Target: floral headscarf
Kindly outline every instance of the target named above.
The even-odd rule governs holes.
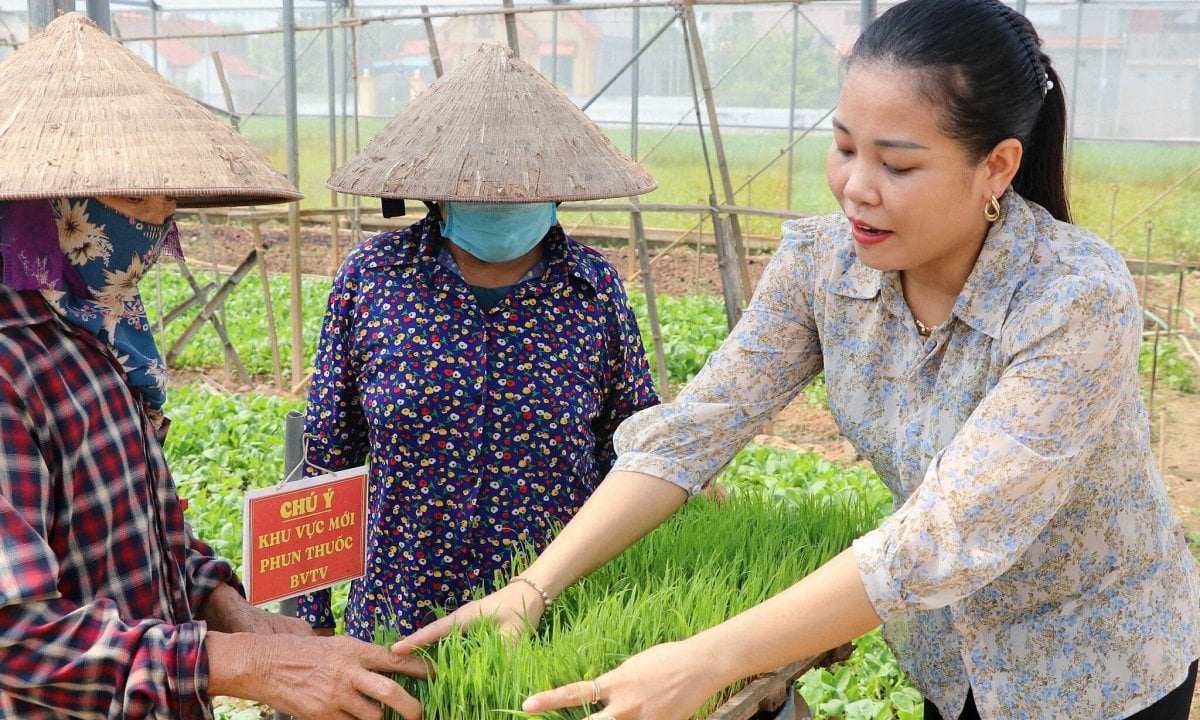
[[[16,290],[38,290],[65,320],[91,333],[109,346],[152,415],[159,415],[166,398],[166,367],[154,339],[137,284],[164,251],[179,257],[178,232],[173,218],[160,225],[141,221],[116,211],[93,198],[61,199],[13,202],[0,205],[0,251],[3,257],[3,282]]]

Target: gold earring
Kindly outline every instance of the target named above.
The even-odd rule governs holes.
[[[1001,212],[1001,208],[999,202],[993,194],[989,201],[985,205],[983,213],[985,218],[988,222],[995,222],[1000,218]]]

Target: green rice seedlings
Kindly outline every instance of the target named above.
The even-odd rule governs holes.
[[[565,591],[543,618],[535,634],[514,641],[503,637],[494,625],[482,624],[465,633],[457,632],[423,652],[435,666],[438,677],[429,681],[397,677],[422,702],[427,720],[491,720],[529,716],[519,710],[522,700],[539,691],[602,674],[637,652],[658,643],[680,640],[723,621],[790,586],[849,545],[852,540],[875,525],[875,516],[867,507],[850,499],[804,496],[783,504],[749,493],[720,506],[699,497],[621,555]],[[712,698],[696,718],[707,717],[740,688],[744,682]],[[590,713],[586,707],[543,714],[549,720],[578,720]],[[387,644],[398,638],[395,631],[382,630],[378,640]],[[525,567],[528,553],[514,567]]]

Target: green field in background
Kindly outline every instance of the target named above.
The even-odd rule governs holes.
[[[1145,253],[1148,221],[1153,223],[1151,253],[1155,258],[1200,262],[1200,173],[1192,174],[1200,164],[1200,144],[1078,141],[1071,150],[1071,200],[1076,222],[1107,238],[1112,230],[1122,228],[1111,240],[1125,254],[1140,257]],[[669,132],[664,128],[642,129],[638,135],[638,156],[659,184],[659,189],[642,197],[645,203],[706,204],[711,190],[698,131],[693,124]],[[787,132],[725,131],[723,142],[738,205],[782,209],[787,206]],[[829,142],[828,135],[813,135],[796,142],[792,154],[791,210],[804,213],[822,213],[837,209],[824,178],[824,160]],[[328,207],[332,198],[323,181],[330,175],[329,126],[325,118],[301,118],[299,128],[300,188],[305,194],[304,207]],[[286,168],[286,132],[283,118],[255,116],[244,121],[240,130],[280,168]],[[654,213],[646,218],[647,227],[688,228],[698,221],[700,214]],[[622,224],[628,221],[623,213],[594,214],[589,218],[567,211],[564,223]],[[778,234],[780,221],[774,218],[751,217],[743,219],[743,228],[752,233]],[[358,127],[359,146],[364,146],[386,121],[379,119],[362,119]],[[628,128],[607,130],[616,145],[628,153],[632,144]],[[340,147],[344,136],[353,155],[355,131],[338,125],[336,136]],[[714,174],[717,166],[711,140],[707,147]],[[719,177],[715,177],[718,201],[724,200]],[[1163,199],[1154,201],[1178,183]]]

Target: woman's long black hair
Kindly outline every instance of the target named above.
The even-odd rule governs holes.
[[[1014,191],[1046,208],[1057,219],[1070,222],[1064,163],[1066,123],[1066,106],[1063,88],[1048,56],[1042,52],[1040,38],[1028,19],[997,0],[908,0],[887,10],[860,35],[849,58],[850,66],[867,63],[916,70],[918,90],[941,111],[941,130],[961,143],[973,161],[982,160],[1001,140],[1016,138],[1023,144],[1023,158],[1012,183]]]

